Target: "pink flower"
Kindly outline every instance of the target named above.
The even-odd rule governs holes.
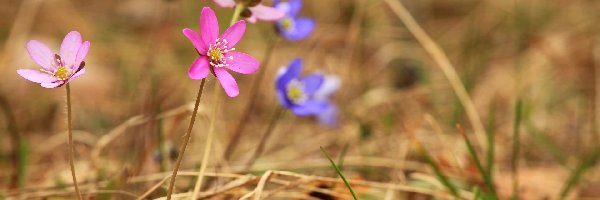
[[[199,55],[191,65],[188,74],[191,79],[197,80],[205,78],[210,71],[215,75],[220,82],[223,88],[229,97],[235,97],[240,93],[236,82],[234,78],[226,69],[243,74],[251,74],[257,71],[260,65],[258,61],[250,55],[240,52],[236,52],[234,47],[242,37],[247,26],[243,20],[238,21],[230,27],[219,37],[219,25],[214,11],[208,7],[204,7],[201,13],[200,20],[200,34],[188,28],[183,29],[183,33],[193,44]]]
[[[76,31],[70,31],[65,37],[60,48],[60,54],[54,54],[47,46],[36,40],[30,40],[27,44],[27,49],[29,54],[33,61],[34,61],[43,68],[39,70],[23,69],[17,70],[17,73],[24,78],[35,83],[40,83],[41,86],[47,88],[53,88],[61,86],[67,83],[85,73],[84,65],[85,65],[84,59],[88,52],[90,45],[89,41],[82,42],[82,39],[80,33]]]
[[[258,5],[250,7],[247,9],[251,12],[251,16],[246,19],[250,22],[254,24],[257,20],[268,21],[273,21],[281,19],[285,16],[285,12],[282,11],[276,8],[262,5],[263,4],[258,4]],[[234,0],[213,0],[215,3],[222,7],[231,8],[235,7],[236,4]]]

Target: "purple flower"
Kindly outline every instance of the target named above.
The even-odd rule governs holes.
[[[314,115],[323,123],[329,125],[334,125],[337,118],[337,108],[328,101],[331,95],[339,86],[339,81],[336,77],[330,76],[326,76],[317,73],[305,76],[301,78],[300,77],[302,66],[302,61],[299,59],[294,59],[288,66],[290,67],[281,69],[276,82],[276,88],[280,103],[285,107],[289,109],[295,114],[299,116]]]
[[[84,74],[85,72],[84,66],[86,62],[83,61],[87,54],[90,46],[89,41],[82,42],[82,38],[79,32],[75,31],[71,31],[64,38],[60,48],[60,54],[55,54],[44,44],[36,40],[30,40],[27,44],[27,50],[33,61],[34,61],[43,68],[39,70],[23,69],[17,70],[17,73],[24,78],[28,80],[39,84],[45,88],[53,88],[61,86]]]
[[[250,11],[251,15],[251,16],[247,18],[248,21],[252,23],[256,23],[257,19],[259,20],[266,21],[273,21],[281,19],[285,14],[284,12],[273,7],[265,6],[261,4],[258,4],[258,5],[246,8]],[[222,7],[231,8],[235,7],[236,4],[234,0],[213,0],[215,3]]]
[[[235,97],[240,93],[235,78],[225,69],[244,74],[251,74],[257,71],[260,64],[255,58],[247,54],[239,52],[235,52],[235,48],[233,48],[243,36],[246,28],[246,23],[242,20],[238,21],[230,27],[219,37],[219,25],[214,11],[208,7],[203,7],[200,18],[200,34],[188,28],[183,29],[183,33],[192,43],[200,56],[191,64],[188,74],[191,79],[198,80],[205,78],[210,71],[217,77],[226,93],[230,97]]]
[[[281,2],[281,0],[275,0],[274,7],[285,12],[286,13],[285,17],[277,21],[276,26],[281,35],[287,39],[293,41],[301,40],[307,37],[311,34],[315,27],[315,23],[313,19],[305,17],[298,17],[298,15],[302,6],[302,0],[290,0],[287,2]]]

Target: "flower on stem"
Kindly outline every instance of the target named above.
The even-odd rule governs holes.
[[[17,70],[17,73],[24,78],[28,80],[39,84],[45,88],[54,88],[59,87],[69,82],[85,73],[84,65],[85,65],[84,59],[88,52],[90,45],[89,41],[82,42],[82,38],[79,32],[75,31],[71,31],[64,38],[60,48],[59,54],[55,54],[44,44],[36,40],[30,40],[27,44],[27,50],[33,61],[34,61],[43,68],[39,70],[23,69]]]
[[[266,6],[262,4],[260,4],[260,0],[249,0],[251,1],[245,0],[248,2],[243,2],[247,7],[242,13],[242,15],[246,16],[248,21],[255,24],[257,20],[266,21],[273,21],[278,20],[284,17],[285,13],[282,11],[273,7]],[[222,7],[229,8],[233,8],[236,4],[236,0],[212,0],[217,4]]]
[[[243,36],[246,28],[246,23],[242,20],[238,21],[230,27],[219,37],[219,25],[215,14],[212,9],[206,7],[202,9],[200,20],[200,34],[188,28],[183,29],[183,33],[192,43],[200,56],[191,64],[188,74],[191,79],[198,80],[205,78],[208,75],[209,71],[215,75],[228,96],[233,97],[237,96],[239,92],[238,86],[235,79],[226,69],[243,74],[251,74],[257,71],[260,64],[255,58],[247,54],[239,52],[235,52],[235,48],[233,48]]]
[[[276,82],[276,88],[280,103],[286,108],[290,109],[295,115],[302,116],[312,115],[316,116],[321,123],[332,126],[335,125],[337,118],[337,108],[329,102],[330,95],[338,89],[340,81],[336,76],[327,76],[316,73],[305,76],[301,78],[300,77],[302,66],[302,61],[299,59],[294,59],[287,68],[282,68],[279,73]]]
[[[285,17],[277,21],[276,25],[277,29],[282,36],[288,40],[295,41],[303,39],[307,37],[311,34],[314,29],[315,25],[315,21],[311,18],[305,17],[297,17],[300,11],[302,6],[302,0],[290,0],[287,2],[283,2],[280,0],[275,0],[274,7],[285,12]]]

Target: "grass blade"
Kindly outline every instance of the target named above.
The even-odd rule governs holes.
[[[416,141],[417,149],[425,159],[428,164],[429,164],[440,181],[450,192],[452,195],[458,199],[461,199],[457,188],[452,184],[441,170],[437,164],[431,157],[426,149],[424,149],[418,141]]]
[[[513,129],[513,140],[512,153],[513,151],[512,157],[511,168],[513,172],[513,193],[511,199],[519,199],[518,194],[518,160],[520,148],[520,129],[522,114],[522,101],[518,98],[517,103],[515,109],[515,119]]]
[[[493,199],[497,199],[495,190],[494,185],[490,176],[483,167],[478,157],[472,144],[464,132],[464,129],[458,125],[457,124],[457,128],[462,136],[464,140],[468,150],[475,163],[477,168],[484,180],[485,184],[490,192],[491,192],[492,196],[496,198]]]
[[[486,153],[487,157],[487,169],[486,169],[488,177],[490,177],[490,178],[493,184],[493,173],[494,167],[493,169],[494,164],[495,148],[495,129],[496,119],[495,121],[496,106],[495,101],[493,101],[490,107],[488,121],[488,131],[487,129],[488,137],[488,148]]]
[[[585,172],[592,167],[593,167],[600,157],[600,147],[595,149],[589,157],[576,169],[573,172],[570,177],[568,181],[565,185],[561,191],[560,195],[560,199],[564,199],[568,194],[570,191],[581,178],[584,172]]]
[[[334,168],[338,174],[342,179],[346,186],[348,188],[352,195],[354,200],[358,200],[357,196],[344,176],[341,171],[329,155],[324,149],[323,147],[320,147],[321,151],[330,162],[331,164]]]

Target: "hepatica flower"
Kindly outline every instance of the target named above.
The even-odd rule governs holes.
[[[259,67],[259,63],[256,59],[249,55],[241,52],[236,52],[234,47],[242,37],[245,31],[246,25],[244,21],[240,20],[230,27],[219,37],[219,27],[217,19],[213,10],[205,6],[201,12],[200,21],[200,34],[188,28],[183,29],[183,33],[193,44],[200,56],[191,64],[188,74],[191,79],[198,80],[205,78],[210,71],[217,77],[226,93],[230,97],[235,97],[240,93],[235,79],[227,70],[245,74],[251,74],[257,71]]]
[[[252,23],[256,23],[257,20],[268,21],[273,21],[278,20],[285,16],[285,13],[282,11],[273,7],[266,6],[259,3],[255,5],[248,5],[247,9],[243,13],[249,12],[249,16],[247,20]],[[236,3],[234,0],[212,0],[217,4],[222,7],[229,8],[235,7]]]
[[[305,76],[301,78],[300,75],[302,67],[302,61],[299,59],[294,59],[287,68],[284,68],[280,70],[276,83],[276,88],[280,103],[285,107],[289,109],[296,115],[301,116],[313,115],[317,117],[321,123],[328,125],[334,125],[337,118],[337,108],[329,102],[330,95],[339,88],[339,78],[332,76],[326,76],[316,73]]]
[[[46,88],[53,88],[61,86],[84,74],[85,72],[84,66],[86,62],[83,61],[87,54],[90,46],[89,41],[82,42],[82,39],[80,33],[76,31],[71,31],[64,38],[60,48],[59,54],[53,53],[47,46],[36,40],[32,40],[27,43],[27,50],[33,61],[40,65],[43,68],[38,70],[26,69],[21,69],[17,70],[17,73],[24,78],[30,81],[37,83]]]
[[[290,0],[287,2],[283,2],[280,0],[275,0],[274,7],[285,12],[285,17],[277,21],[276,25],[277,29],[282,36],[288,40],[295,41],[303,39],[307,37],[311,34],[314,29],[315,23],[313,19],[305,17],[297,17],[300,11],[302,6],[302,0]]]

